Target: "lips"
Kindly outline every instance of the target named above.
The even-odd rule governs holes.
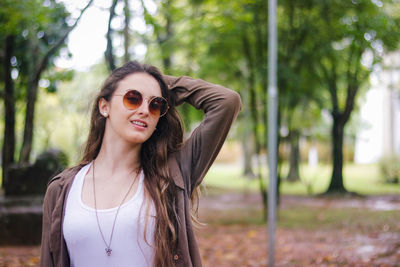
[[[146,123],[143,121],[138,120],[134,120],[132,121],[131,122],[131,123],[140,127],[147,128],[147,123]]]

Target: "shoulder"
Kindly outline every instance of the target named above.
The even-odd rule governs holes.
[[[57,195],[64,189],[62,188],[66,188],[70,186],[75,176],[84,165],[82,164],[76,166],[69,168],[68,168],[51,178],[47,186],[46,196],[51,198],[55,195]]]

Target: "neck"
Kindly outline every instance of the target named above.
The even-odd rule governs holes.
[[[113,140],[112,142],[104,138],[98,155],[96,158],[96,167],[100,170],[102,169],[111,175],[122,172],[130,172],[137,169],[140,165],[140,154],[141,144],[132,144],[124,142],[120,140]]]

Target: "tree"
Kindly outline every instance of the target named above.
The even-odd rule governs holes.
[[[328,92],[331,105],[330,112],[333,120],[332,131],[332,149],[333,165],[332,178],[327,192],[345,192],[346,190],[343,184],[343,144],[345,127],[354,109],[356,98],[362,87],[366,85],[374,65],[382,59],[383,51],[390,51],[399,47],[400,36],[392,33],[400,28],[400,20],[390,15],[387,11],[391,1],[382,2],[365,0],[349,1],[337,1],[322,1],[317,10],[319,19],[315,16],[315,23],[319,25],[318,31],[316,32],[315,53],[320,59],[317,68],[316,76],[324,89]]]
[[[130,61],[130,55],[129,51],[130,45],[130,29],[129,25],[131,20],[131,13],[129,5],[129,0],[124,0],[124,10],[125,22],[123,31],[124,41],[124,61],[125,63],[129,61]]]
[[[366,0],[344,1],[335,0],[317,1],[310,0],[296,1],[281,1],[278,9],[279,15],[279,61],[278,82],[280,93],[279,121],[288,124],[289,136],[294,138],[294,148],[297,144],[298,136],[304,128],[305,120],[298,123],[298,112],[310,113],[307,108],[309,101],[315,101],[321,109],[329,104],[333,120],[332,133],[332,148],[333,166],[332,181],[328,191],[344,191],[342,175],[343,159],[342,155],[344,128],[351,115],[357,94],[365,84],[373,65],[379,62],[382,55],[379,50],[385,49],[390,50],[397,47],[399,36],[393,34],[398,27],[398,20],[388,13],[389,0],[384,2]],[[266,124],[266,89],[266,27],[267,23],[265,1],[246,1],[206,1],[198,8],[201,15],[194,18],[201,27],[192,29],[192,35],[199,43],[197,47],[206,47],[200,57],[196,57],[200,70],[204,75],[241,89],[244,105],[249,108],[251,126],[254,137],[256,154],[266,147],[265,140]],[[362,64],[362,57],[372,57],[372,63],[367,67]],[[298,165],[298,161],[293,160],[293,166]],[[298,160],[298,155],[293,154],[293,158]]]
[[[289,161],[289,171],[287,177],[287,181],[296,181],[300,180],[299,168],[300,158],[299,140],[305,131],[318,121],[306,114],[314,114],[309,110],[313,102],[319,103],[321,98],[315,78],[309,73],[313,73],[313,67],[318,59],[314,55],[313,47],[311,45],[314,39],[315,26],[313,18],[313,14],[315,6],[311,1],[304,1],[286,0],[280,2],[279,8],[278,35],[278,64],[279,68],[278,77],[279,99],[279,111],[281,123],[288,129],[288,133],[287,138],[290,146]],[[280,135],[280,139],[284,138]]]
[[[33,60],[28,63],[29,69],[27,85],[27,96],[26,100],[27,104],[26,109],[24,134],[22,147],[20,153],[19,163],[21,164],[29,162],[32,146],[34,122],[34,117],[35,105],[37,97],[37,90],[40,78],[42,74],[50,64],[52,59],[57,53],[62,45],[64,45],[69,33],[75,28],[86,9],[92,4],[93,0],[89,0],[88,4],[82,9],[79,16],[70,27],[68,26],[67,19],[67,14],[63,5],[55,2],[50,2],[51,13],[50,11],[51,20],[47,27],[38,27],[39,30],[34,37],[31,33],[28,39],[30,49],[28,52]]]
[[[192,51],[183,36],[188,36],[186,31],[194,25],[191,22],[192,18],[188,13],[194,12],[193,0],[189,0],[183,11],[182,7],[183,1],[171,0],[165,1],[157,1],[157,12],[153,14],[148,10],[145,1],[141,1],[145,23],[153,30],[148,34],[141,35],[142,42],[146,44],[149,52],[145,56],[153,62],[160,62],[163,72],[168,74],[193,76],[193,68],[189,67],[192,59],[186,55]],[[178,107],[185,127],[190,132],[193,126],[200,120],[202,113],[185,103]],[[178,59],[185,58],[184,63]],[[177,38],[181,36],[183,38]]]
[[[7,174],[9,166],[15,162],[15,149],[16,145],[15,130],[15,104],[17,96],[15,90],[15,85],[12,76],[12,70],[18,63],[15,54],[22,50],[17,45],[22,35],[21,29],[33,24],[39,21],[43,22],[44,20],[42,9],[36,9],[38,2],[34,0],[20,2],[16,2],[9,0],[5,0],[0,3],[0,45],[2,53],[0,55],[2,64],[0,70],[1,74],[0,83],[4,86],[4,90],[1,95],[4,101],[5,111],[5,122],[3,143],[2,150],[2,166],[3,186],[7,183],[8,179]],[[20,12],[24,10],[37,11],[35,12]]]
[[[110,71],[112,71],[116,68],[115,57],[113,50],[113,46],[112,35],[113,31],[114,31],[111,25],[113,19],[115,15],[115,9],[119,0],[113,0],[110,9],[109,14],[108,27],[106,37],[107,41],[107,45],[105,53],[105,59],[108,67]]]
[[[2,71],[3,75],[1,81],[5,85],[4,98],[6,114],[5,119],[5,131],[2,157],[3,179],[3,185],[7,184],[7,171],[10,165],[15,162],[15,101],[22,96],[26,96],[25,124],[22,147],[20,152],[19,163],[23,164],[28,163],[31,152],[33,135],[35,106],[38,84],[42,74],[51,65],[61,46],[63,46],[68,35],[77,24],[84,11],[89,7],[93,0],[90,0],[77,19],[69,26],[67,22],[69,15],[62,4],[55,1],[30,0],[19,2],[7,0],[1,2],[0,10],[0,17],[1,23],[0,31],[7,41],[2,49],[7,52],[3,58]],[[17,76],[10,80],[12,68]],[[18,87],[15,93],[15,81]],[[14,94],[18,91],[18,95]]]
[[[267,197],[265,178],[263,171],[263,165],[261,154],[266,151],[266,104],[266,94],[267,74],[266,69],[267,59],[266,32],[267,22],[265,1],[205,1],[201,3],[197,3],[191,13],[187,10],[191,27],[183,34],[186,44],[182,46],[188,50],[185,60],[189,62],[187,68],[194,66],[200,76],[206,79],[237,90],[242,95],[243,108],[241,115],[242,126],[240,126],[243,137],[243,145],[247,150],[252,151],[257,155],[257,165],[255,172],[259,182],[260,193],[263,199],[264,209],[264,217],[266,217],[267,211],[266,201]],[[245,160],[249,160],[246,165],[250,167],[252,155],[247,155]]]
[[[14,88],[14,84],[11,75],[11,67],[10,63],[12,57],[15,37],[11,34],[6,36],[4,51],[3,66],[3,78],[5,90],[4,91],[5,119],[4,139],[2,153],[3,184],[7,183],[7,172],[10,165],[14,163],[15,139],[15,105]]]

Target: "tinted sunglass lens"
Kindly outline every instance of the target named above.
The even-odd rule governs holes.
[[[165,108],[167,104],[165,100],[162,98],[157,97],[153,99],[152,99],[149,104],[149,108],[150,112],[154,115],[160,116],[164,115],[165,111]]]
[[[142,103],[142,97],[141,93],[135,90],[130,90],[125,94],[123,102],[127,109],[135,109],[139,108]]]

